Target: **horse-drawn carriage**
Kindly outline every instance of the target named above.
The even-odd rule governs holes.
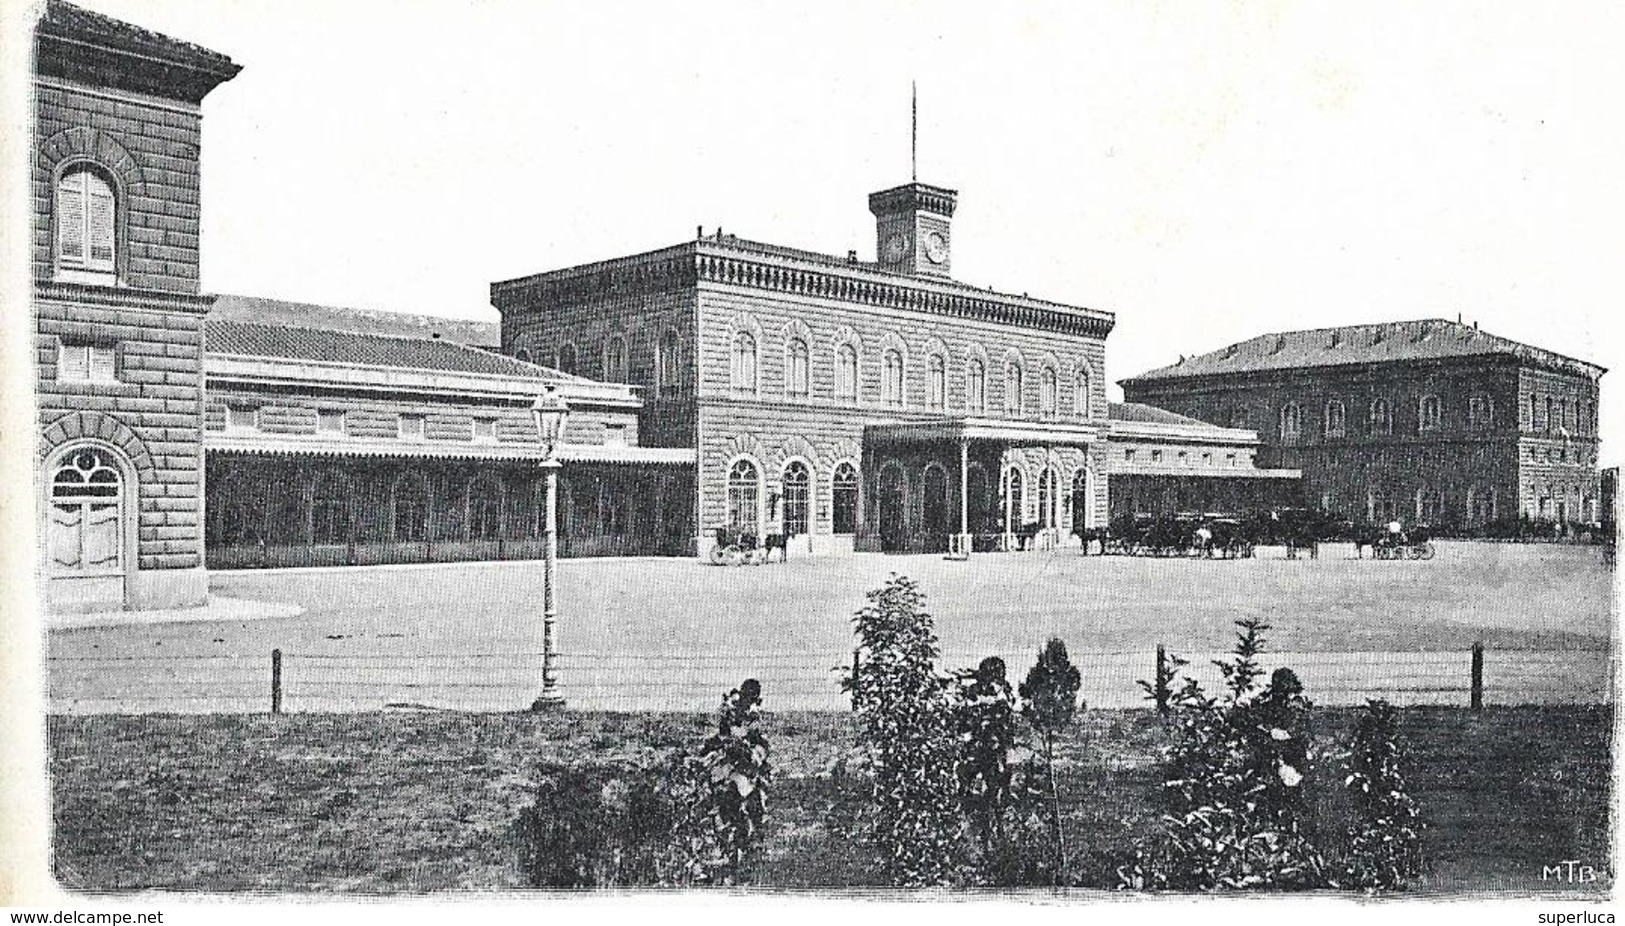
[[[715,565],[758,565],[768,562],[773,551],[778,550],[780,562],[787,561],[788,538],[782,533],[770,533],[760,536],[753,531],[735,527],[719,527],[714,529],[714,544],[710,552],[710,562]]]
[[[1409,559],[1414,560],[1431,560],[1436,554],[1431,538],[1431,531],[1423,524],[1396,533],[1381,527],[1370,528],[1361,536],[1355,537],[1356,555],[1363,555],[1363,547],[1370,546],[1374,559],[1385,560]]]

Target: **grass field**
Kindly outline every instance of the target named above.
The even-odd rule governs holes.
[[[984,654],[1003,654],[1018,671],[1051,633],[1064,637],[1085,667],[1085,697],[1098,706],[1133,706],[1158,643],[1195,661],[1228,649],[1233,620],[1253,614],[1270,620],[1272,649],[1289,654],[1325,703],[1355,703],[1371,692],[1405,703],[1465,703],[1467,650],[1476,639],[1490,648],[1486,678],[1491,702],[1595,702],[1611,692],[1612,574],[1595,547],[1442,542],[1432,562],[1356,560],[1348,546],[1327,546],[1319,560],[1287,560],[1279,549],[1264,549],[1256,560],[1212,561],[1080,556],[1077,551],[979,555],[965,563],[929,556],[864,555],[797,559],[783,565],[727,568],[674,559],[571,560],[560,563],[561,678],[573,706],[601,709],[707,709],[721,689],[748,673],[764,678],[775,709],[834,709],[842,703],[830,668],[851,658],[851,614],[891,571],[917,579],[928,595],[948,664],[968,664]],[[53,712],[264,710],[271,649],[286,652],[287,707],[292,710],[371,710],[396,701],[466,709],[509,710],[526,705],[539,685],[541,563],[505,562],[402,567],[215,573],[211,584],[220,596],[301,604],[299,618],[67,630],[50,634],[49,699]]]
[[[521,888],[513,821],[533,793],[538,762],[615,758],[650,759],[663,751],[696,744],[711,722],[705,715],[374,713],[283,716],[55,716],[49,722],[57,877],[75,891],[171,890],[329,892],[406,892]],[[1542,867],[1573,859],[1602,868],[1610,857],[1611,709],[1604,707],[1409,709],[1403,712],[1404,734],[1411,745],[1407,774],[1428,824],[1423,843],[1431,865],[1422,890],[1451,896],[1473,891],[1544,892],[1574,889],[1541,877]],[[853,744],[849,714],[770,714],[764,723],[778,771],[757,887],[794,889],[872,884],[877,869],[864,847],[831,831],[830,813],[837,761]],[[1152,826],[1160,728],[1146,711],[1087,711],[1059,748],[1069,837],[1079,869],[1103,886],[1136,837]],[[1345,734],[1353,712],[1323,708],[1314,721],[1322,749],[1332,749]],[[1323,761],[1320,782],[1336,775],[1334,758]],[[1612,888],[1606,874],[1590,891]]]

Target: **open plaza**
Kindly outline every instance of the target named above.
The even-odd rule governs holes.
[[[1466,704],[1470,648],[1483,643],[1488,703],[1596,703],[1612,698],[1613,575],[1596,546],[1441,541],[1431,562],[1357,559],[1350,545],[1326,545],[1317,559],[1290,559],[1276,546],[1245,560],[1080,555],[1077,549],[974,556],[969,562],[922,554],[809,557],[758,566],[717,567],[671,558],[572,559],[559,565],[560,686],[570,708],[589,710],[705,709],[745,675],[762,679],[770,709],[841,709],[845,704],[835,668],[851,663],[851,616],[891,573],[919,581],[936,622],[946,668],[974,665],[983,655],[1002,655],[1018,678],[1050,635],[1065,639],[1085,673],[1083,695],[1091,705],[1124,707],[1142,703],[1136,680],[1151,677],[1157,645],[1189,659],[1196,678],[1211,679],[1210,658],[1230,648],[1236,619],[1257,615],[1271,623],[1268,660],[1293,665],[1318,703],[1358,703],[1378,695],[1402,704]],[[49,707],[56,712],[266,711],[269,707],[271,652],[281,650],[284,710],[375,710],[388,705],[502,711],[525,709],[540,686],[542,564],[532,561],[508,562],[217,572],[210,578],[215,599],[261,605],[197,612],[186,621],[123,623],[55,631],[49,636]]]

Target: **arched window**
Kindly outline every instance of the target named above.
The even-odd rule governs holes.
[[[417,472],[408,472],[400,475],[393,484],[391,496],[391,539],[396,542],[419,542],[427,540],[430,505],[430,497],[426,480],[422,474]]]
[[[1056,372],[1052,368],[1046,367],[1041,371],[1039,401],[1041,414],[1046,418],[1052,418],[1056,416],[1058,399],[1058,384]]]
[[[848,535],[856,533],[858,505],[859,475],[855,466],[848,462],[841,462],[834,470],[832,482],[832,508],[833,534]]]
[[[1329,438],[1340,438],[1346,435],[1346,411],[1343,401],[1333,399],[1327,402],[1325,408],[1325,415],[1323,425],[1323,436]]]
[[[79,165],[63,174],[57,185],[55,223],[58,268],[111,274],[116,268],[116,235],[115,231],[116,201],[112,186],[101,172],[87,165]]]
[[[52,572],[78,574],[116,574],[122,571],[123,554],[122,477],[111,456],[100,449],[86,447],[67,453],[51,477],[48,546]]]
[[[1296,402],[1287,402],[1280,411],[1279,433],[1282,441],[1289,442],[1298,440],[1301,435],[1301,408]]]
[[[836,398],[852,401],[857,400],[858,386],[858,353],[856,347],[849,343],[843,343],[836,350]]]
[[[573,344],[566,343],[558,347],[556,367],[560,372],[574,375],[578,371],[576,350]]]
[[[1391,435],[1393,430],[1393,419],[1391,407],[1385,399],[1376,399],[1371,403],[1369,415],[1369,430],[1372,435]]]
[[[785,388],[787,396],[804,397],[809,393],[809,348],[807,342],[799,337],[792,337],[788,342],[786,354],[786,375]]]
[[[968,412],[981,413],[986,410],[986,369],[982,359],[974,358],[969,361],[967,369],[966,386],[966,406]]]
[[[316,475],[312,487],[310,523],[313,545],[347,544],[351,536],[353,501],[353,487],[347,473],[333,469],[324,469]]]
[[[1079,417],[1089,417],[1092,413],[1092,404],[1091,400],[1092,378],[1088,366],[1079,366],[1077,373],[1074,398],[1075,408],[1075,414]]]
[[[1477,394],[1469,397],[1468,408],[1468,427],[1474,430],[1488,430],[1493,429],[1493,403],[1489,395]]]
[[[1439,398],[1434,395],[1424,395],[1418,401],[1418,431],[1429,431],[1437,429],[1440,425],[1441,419],[1441,404]]]
[[[923,477],[922,516],[924,531],[930,534],[943,534],[948,532],[948,484],[946,471],[940,466],[935,464],[926,466]]]
[[[501,537],[502,531],[501,523],[502,487],[495,479],[488,476],[476,479],[469,485],[467,495],[467,511],[468,539],[473,540],[495,540]]]
[[[933,409],[941,409],[945,408],[947,391],[946,380],[946,362],[942,354],[932,354],[928,361],[928,388],[927,405]]]
[[[1013,416],[1022,414],[1023,371],[1019,362],[1011,358],[1006,364],[1005,373],[1004,406],[1005,414]]]
[[[1545,411],[1544,430],[1550,432],[1555,430],[1558,423],[1555,419],[1555,401],[1553,397],[1549,396],[1545,400]]]
[[[675,330],[668,329],[662,336],[659,345],[659,391],[661,395],[676,395],[682,391],[682,373],[679,336]]]
[[[734,336],[732,348],[731,383],[734,392],[754,393],[756,389],[757,375],[757,367],[756,340],[748,331],[737,331]]]
[[[904,403],[904,365],[902,353],[895,349],[889,349],[884,352],[882,388],[884,404],[901,407]]]
[[[525,363],[533,363],[531,352],[526,348],[521,347],[516,349],[514,353],[515,359]]]
[[[785,466],[782,478],[783,529],[786,534],[792,536],[809,534],[810,521],[810,472],[806,464],[800,461],[792,461]]]
[[[759,508],[760,488],[760,474],[755,464],[748,460],[740,459],[730,467],[727,479],[726,516],[729,527],[738,530],[746,530],[760,534]]]
[[[626,339],[619,335],[612,335],[605,341],[603,360],[603,375],[605,381],[615,383],[623,383],[627,381],[627,346]]]

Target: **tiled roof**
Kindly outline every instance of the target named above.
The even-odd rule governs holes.
[[[242,69],[224,54],[59,0],[49,0],[37,27],[39,35],[75,42],[93,41],[104,46],[146,58],[208,72],[226,79],[236,75]]]
[[[1146,404],[1134,402],[1109,402],[1108,407],[1108,419],[1115,421],[1177,425],[1196,427],[1214,427],[1210,423],[1178,414]]]
[[[400,337],[438,339],[494,350],[500,347],[500,322],[461,319],[373,310],[335,307],[258,297],[223,294],[218,296],[209,314],[210,319],[284,326],[292,326]]]
[[[1605,371],[1601,367],[1485,332],[1474,326],[1442,319],[1415,320],[1267,334],[1125,379],[1124,384],[1210,375],[1394,362],[1449,359],[1479,356],[1509,356],[1537,365],[1598,375]]]
[[[207,353],[223,354],[501,376],[550,381],[575,381],[579,378],[444,339],[390,336],[283,325],[271,325],[210,318],[207,323]]]

